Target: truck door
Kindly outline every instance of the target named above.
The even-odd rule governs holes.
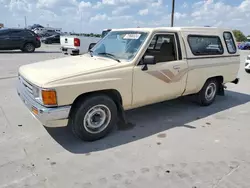
[[[148,70],[142,70],[143,64],[142,66],[140,62],[134,69],[133,84],[133,106],[136,107],[151,103],[158,102],[175,98],[182,95],[185,89],[188,70],[188,66],[186,60],[183,60],[180,46],[179,35],[176,33],[161,33],[159,34],[155,34],[151,41],[151,42],[144,55],[150,55],[154,56],[156,60],[156,64],[152,65],[148,65]]]

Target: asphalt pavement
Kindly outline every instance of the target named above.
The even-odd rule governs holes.
[[[239,85],[229,84],[224,96],[218,96],[214,104],[208,107],[201,107],[197,105],[188,98],[179,99],[148,106],[127,112],[128,119],[136,126],[126,130],[116,130],[106,138],[92,143],[83,142],[73,137],[66,127],[60,128],[44,128],[29,112],[17,96],[15,86],[18,67],[21,65],[65,56],[60,51],[57,45],[44,46],[32,54],[25,54],[18,51],[0,52],[0,188],[21,188],[25,187],[36,188],[112,188],[119,187],[138,188],[147,187],[164,188],[168,187],[175,188],[211,188],[250,187],[250,146],[250,115],[250,75],[244,72],[244,61],[249,51],[241,52],[241,68],[239,73],[240,81]]]

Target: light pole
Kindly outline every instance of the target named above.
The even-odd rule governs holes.
[[[174,25],[174,18],[175,4],[175,0],[172,0],[172,8],[171,21],[171,27],[175,26]]]
[[[26,16],[24,16],[25,28],[27,28],[27,23]]]

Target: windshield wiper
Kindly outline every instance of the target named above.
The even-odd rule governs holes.
[[[112,54],[103,52],[104,53],[98,53],[98,55],[105,55],[110,57],[118,62],[120,62],[120,60],[116,58],[116,56]]]

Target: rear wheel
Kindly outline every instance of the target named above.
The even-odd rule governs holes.
[[[216,97],[218,89],[218,83],[217,79],[211,79],[207,80],[200,92],[197,95],[197,99],[198,103],[202,106],[207,106],[211,105],[214,101]]]
[[[75,136],[85,141],[93,141],[98,140],[106,136],[113,128],[117,121],[117,108],[115,103],[112,99],[105,95],[96,95],[87,98],[77,104],[74,110],[70,119],[70,124],[71,130]]]
[[[23,52],[27,52],[30,53],[35,51],[35,47],[34,44],[30,43],[26,43],[23,48],[22,50]]]

